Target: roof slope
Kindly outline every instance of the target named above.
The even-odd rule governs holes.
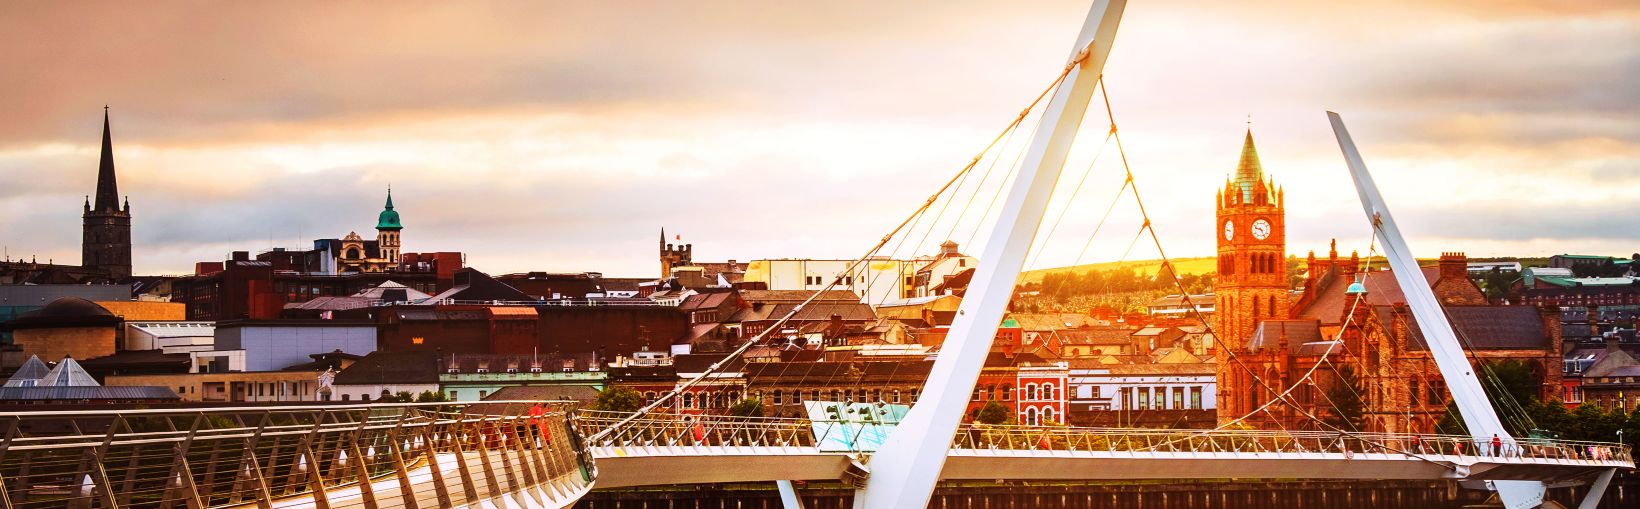
[[[50,370],[36,355],[32,355],[4,384],[5,387],[11,387],[32,386],[37,384],[39,380],[48,374]]]
[[[60,363],[44,376],[40,380],[36,385],[40,386],[63,387],[95,387],[101,385],[92,377],[71,357],[64,357]]]

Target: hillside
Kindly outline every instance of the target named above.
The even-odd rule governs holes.
[[[1076,266],[1034,270],[1024,273],[1021,278],[1021,283],[1040,282],[1045,275],[1052,273],[1081,273],[1091,271],[1108,271],[1118,269],[1129,269],[1142,276],[1154,276],[1162,265],[1160,259],[1107,262],[1080,265]],[[1177,258],[1172,260],[1176,272],[1180,274],[1203,274],[1216,272],[1216,257],[1196,257],[1194,258]]]

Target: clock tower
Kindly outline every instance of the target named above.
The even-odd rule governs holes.
[[[1250,130],[1246,135],[1235,175],[1227,181],[1216,197],[1217,272],[1215,282],[1215,347],[1218,376],[1218,412],[1221,417],[1235,418],[1254,410],[1258,404],[1249,374],[1228,357],[1226,350],[1233,350],[1237,356],[1248,356],[1247,344],[1253,337],[1260,321],[1267,319],[1287,319],[1289,311],[1289,290],[1285,251],[1284,191],[1263,173]]]

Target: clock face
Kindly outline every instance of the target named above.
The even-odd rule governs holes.
[[[1266,219],[1258,219],[1252,225],[1251,230],[1254,237],[1259,240],[1264,240],[1271,234],[1271,225]]]
[[[1227,220],[1224,226],[1224,238],[1227,240],[1232,240],[1234,235],[1234,227],[1233,222]]]

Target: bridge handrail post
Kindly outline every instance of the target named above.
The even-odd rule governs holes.
[[[453,507],[453,503],[444,474],[444,470],[438,459],[439,452],[438,448],[440,417],[434,414],[431,421],[419,430],[421,446],[421,453],[426,460],[432,478],[436,496],[440,507]],[[465,502],[471,502],[470,498]]]
[[[359,426],[350,434],[338,434],[340,440],[345,440],[348,445],[339,449],[352,451],[352,460],[360,492],[361,500],[366,509],[375,509],[379,507],[369,470],[368,459],[359,444],[370,421],[370,410],[363,410],[359,422]]]
[[[100,446],[89,451],[90,457],[90,469],[93,476],[94,489],[100,488],[102,501],[105,506],[111,508],[119,507],[115,497],[114,488],[104,465],[104,459],[118,431],[118,423],[124,421],[124,416],[119,414],[116,418],[116,423],[109,426],[109,430]],[[77,431],[79,430],[78,423],[71,421]],[[88,507],[90,499],[86,500]]]
[[[0,461],[4,461],[7,452],[10,448],[20,426],[21,417],[15,417],[6,420],[7,426],[3,437],[0,441]],[[11,482],[4,475],[0,475],[0,507],[10,508],[14,506],[11,499],[10,492],[10,486]]]
[[[398,481],[400,488],[400,503],[406,509],[419,509],[414,487],[409,478],[408,470],[404,455],[409,445],[409,440],[404,437],[404,425],[411,412],[401,410],[399,415],[393,426],[387,433],[387,440],[394,469],[394,474]],[[401,442],[404,446],[401,450]]]
[[[320,410],[314,414],[314,424],[298,444],[296,454],[307,462],[306,475],[309,492],[317,509],[330,509],[329,496],[325,486],[324,476],[319,472],[323,468],[319,457],[314,453],[313,445],[316,440],[320,440],[319,434],[329,414],[329,410]]]
[[[162,509],[168,509],[173,501],[170,493],[179,492],[184,499],[185,505],[190,509],[203,509],[204,505],[200,498],[187,457],[191,450],[192,443],[197,436],[200,427],[206,420],[204,413],[200,411],[195,418],[183,440],[173,445],[174,456],[171,471],[165,482],[168,487],[165,491],[161,505]],[[171,486],[173,478],[176,482],[177,486]]]
[[[463,443],[466,439],[465,418],[465,413],[458,413],[451,430],[447,431],[448,445],[453,453],[462,481],[464,494],[469,504],[477,502],[480,498],[472,476],[471,469],[466,460]]]

